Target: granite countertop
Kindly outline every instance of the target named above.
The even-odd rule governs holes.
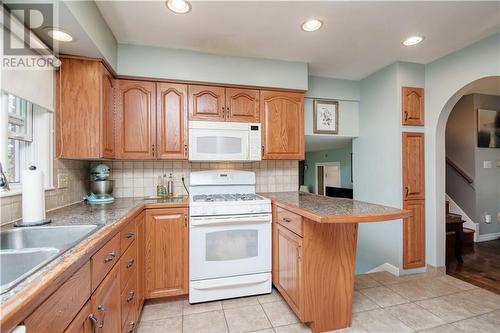
[[[12,289],[0,296],[0,304],[3,304],[21,291],[26,291],[35,282],[58,267],[61,263],[70,261],[90,247],[101,238],[105,234],[113,232],[116,226],[128,216],[139,209],[148,208],[188,207],[188,197],[177,197],[179,198],[163,199],[125,198],[117,198],[112,204],[94,205],[83,202],[64,207],[47,213],[46,217],[52,221],[48,226],[79,225],[86,225],[93,224],[99,226],[97,228],[74,246],[27,278],[22,281]],[[7,230],[13,228],[13,223],[8,225],[2,226],[2,230]]]
[[[369,203],[345,198],[336,198],[301,192],[280,192],[276,193],[260,193],[261,195],[270,199],[277,205],[314,221],[322,223],[347,223],[370,222],[375,222],[405,218],[411,216],[410,211],[386,206]]]

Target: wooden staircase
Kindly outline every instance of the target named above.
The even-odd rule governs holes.
[[[456,256],[459,262],[463,262],[462,258],[462,254],[467,253],[473,252],[474,236],[475,231],[471,229],[462,227],[464,222],[465,222],[459,214],[450,213],[449,208],[449,201],[446,201],[446,257],[447,259],[452,256]]]

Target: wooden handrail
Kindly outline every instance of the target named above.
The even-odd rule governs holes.
[[[456,163],[451,159],[448,157],[446,157],[446,163],[456,171],[468,184],[472,184],[474,181],[474,179],[464,170]]]

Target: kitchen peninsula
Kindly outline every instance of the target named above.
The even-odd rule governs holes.
[[[284,193],[266,193],[262,195],[272,200],[273,214],[273,264],[272,275],[273,283],[301,321],[308,324],[314,332],[323,332],[351,326],[358,223],[386,221],[411,217],[409,211],[343,198],[334,198],[299,192],[286,192]]]

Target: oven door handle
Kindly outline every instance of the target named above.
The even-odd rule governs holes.
[[[269,281],[269,277],[264,277],[262,278],[257,280],[251,281],[238,282],[228,283],[213,283],[203,286],[199,286],[193,287],[193,289],[200,290],[204,290],[221,289],[231,287],[240,287],[244,286],[260,284]]]
[[[191,226],[211,226],[233,224],[231,225],[248,224],[269,224],[272,222],[272,218],[270,214],[269,215],[259,216],[235,217],[226,217],[198,218],[200,219],[195,218],[191,218]]]

